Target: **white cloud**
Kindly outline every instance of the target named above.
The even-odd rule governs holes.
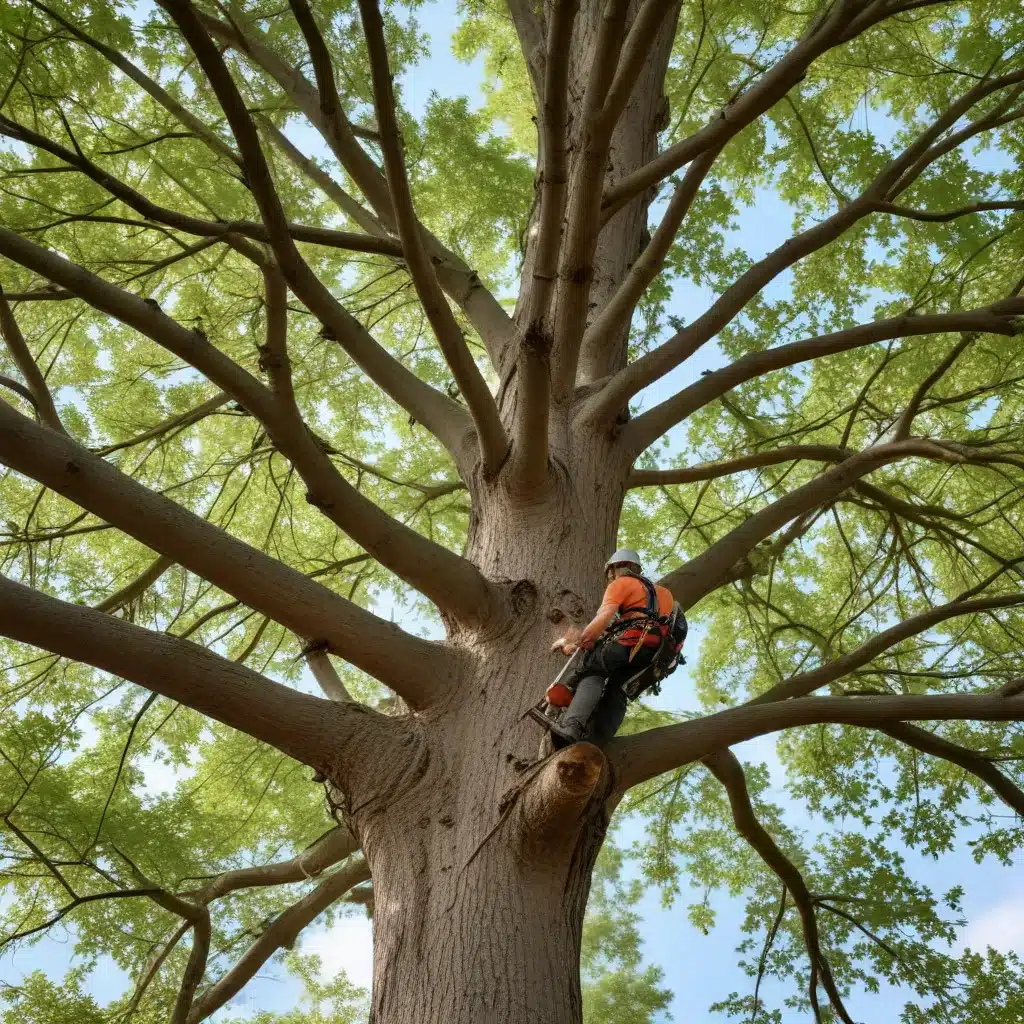
[[[962,937],[962,947],[968,947],[977,952],[984,952],[988,945],[1002,952],[1014,952],[1024,955],[1024,893],[1018,893],[1003,902],[992,907],[970,922]]]
[[[303,953],[316,953],[321,959],[322,965],[321,978],[326,979],[332,977],[340,970],[344,970],[350,981],[355,985],[369,989],[372,981],[372,923],[365,917],[347,916],[338,919],[332,927],[309,932],[302,944]]]

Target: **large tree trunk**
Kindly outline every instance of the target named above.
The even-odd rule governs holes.
[[[515,617],[502,634],[469,641],[476,668],[455,703],[415,719],[417,749],[408,751],[404,772],[351,795],[350,817],[373,871],[375,902],[374,1024],[467,1024],[471,1022],[567,1024],[581,1019],[579,950],[590,875],[606,825],[609,778],[604,757],[596,747],[579,744],[542,762],[543,731],[522,713],[539,698],[564,659],[548,647],[566,626],[588,620],[600,596],[603,562],[612,544],[623,492],[621,467],[606,480],[594,480],[608,466],[592,457],[588,468],[577,458],[572,478],[586,481],[583,493],[555,488],[543,499],[517,504],[499,493],[491,493],[489,509],[475,525],[471,551],[490,575],[512,581]]]
[[[555,658],[545,653],[552,629],[535,614],[533,626],[497,645],[466,699],[435,721],[423,723],[411,768],[384,806],[371,806],[352,815],[374,877],[374,1024],[451,1024],[488,1021],[528,1024],[566,1024],[580,1019],[579,950],[590,874],[605,828],[604,796],[608,780],[603,754],[591,745],[579,745],[540,762],[541,730],[521,712],[541,694]]]
[[[582,626],[596,610],[603,584],[602,565],[614,546],[630,464],[608,437],[574,434],[572,397],[549,418],[549,483],[537,493],[513,495],[505,486],[473,481],[473,514],[466,554],[488,578],[506,584],[512,596],[513,618],[498,633],[465,637],[476,667],[456,703],[417,719],[419,751],[409,756],[412,767],[396,785],[350,815],[373,872],[375,898],[373,1023],[378,1024],[570,1024],[581,1020],[580,944],[591,873],[607,824],[610,779],[604,755],[592,745],[577,745],[542,762],[551,745],[524,712],[539,699],[564,659],[549,652],[550,644],[568,625]],[[667,112],[662,90],[678,8],[676,4],[663,26],[647,64],[608,148],[607,179],[611,184],[654,157]],[[603,232],[594,253],[587,321],[591,322],[619,287],[647,240],[648,194],[628,203]],[[588,80],[601,4],[582,4],[570,58],[570,117],[579,106]],[[580,387],[625,365],[628,329],[581,349],[577,382]],[[534,253],[527,251],[519,309],[527,308]],[[509,430],[517,412],[514,383],[501,407]]]

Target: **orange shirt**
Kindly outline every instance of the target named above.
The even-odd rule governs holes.
[[[615,605],[625,617],[629,617],[630,613],[643,612],[647,605],[647,591],[644,585],[639,579],[629,576],[621,576],[612,581],[606,588],[602,601],[602,605]],[[666,616],[671,613],[674,603],[673,594],[666,588],[655,584],[659,616]],[[620,643],[633,645],[641,634],[642,626],[634,630],[628,630],[618,638]],[[655,646],[661,642],[661,632],[654,630],[645,638],[644,646]]]

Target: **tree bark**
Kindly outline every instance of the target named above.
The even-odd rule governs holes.
[[[0,325],[44,428],[0,402],[0,461],[145,543],[161,556],[136,581],[100,606],[114,612],[176,563],[297,634],[329,701],[301,694],[192,644],[0,579],[0,633],[117,674],[263,740],[322,771],[340,827],[311,850],[274,866],[227,871],[198,893],[203,905],[238,888],[317,877],[317,886],[276,919],[219,982],[200,988],[209,934],[198,935],[175,1020],[199,1021],[230,1000],[256,971],[347,889],[372,874],[375,954],[372,1024],[580,1024],[580,938],[592,871],[612,810],[625,789],[690,761],[705,759],[729,790],[736,822],[804,905],[810,897],[801,877],[754,818],[742,776],[724,747],[779,729],[827,721],[875,728],[968,768],[1017,808],[1019,797],[994,768],[906,721],[969,718],[998,721],[1024,717],[1024,695],[810,697],[909,636],[957,615],[1018,605],[1018,594],[957,601],[899,624],[833,662],[785,681],[758,702],[611,743],[606,752],[582,743],[556,753],[526,714],[563,663],[550,641],[587,621],[597,606],[628,487],[705,480],[805,457],[838,464],[769,503],[666,579],[685,607],[736,577],[736,565],[770,536],[863,483],[865,474],[903,457],[968,462],[955,446],[906,437],[934,374],[904,413],[896,439],[858,452],[841,445],[797,444],[676,471],[631,471],[632,460],[669,428],[746,381],[783,368],[886,339],[955,330],[1018,334],[1024,300],[1013,298],[967,312],[908,314],[741,356],[628,423],[628,400],[714,337],[778,274],[873,212],[941,220],[891,203],[948,143],[937,139],[998,85],[977,85],[858,198],[751,267],[697,320],[653,352],[627,367],[630,320],[722,148],[801,79],[812,60],[897,8],[883,3],[832,4],[793,49],[701,131],[658,154],[668,112],[663,90],[681,0],[509,0],[541,111],[540,211],[524,260],[516,317],[511,321],[474,274],[419,223],[405,164],[384,36],[375,0],[363,0],[384,168],[361,146],[342,106],[315,4],[290,0],[312,62],[316,86],[274,52],[271,38],[226,0],[217,19],[184,0],[159,0],[191,48],[230,126],[233,142],[201,123],[131,63],[33,0],[84,44],[99,52],[245,174],[262,222],[215,223],[159,207],[85,157],[3,117],[0,131],[58,157],[147,220],[246,251],[265,271],[271,389],[199,333],[40,244],[0,226],[0,253],[66,289],[44,297],[74,296],[147,336],[203,374],[220,391],[194,410],[95,454],[62,435],[52,400],[7,306],[0,299]],[[433,601],[450,629],[445,644],[411,636],[119,473],[101,457],[210,416],[230,400],[256,417],[308,487],[308,500],[373,557]],[[301,419],[288,367],[288,291],[336,337],[362,371],[447,447],[473,500],[465,552],[462,557],[391,518],[343,479]],[[300,241],[377,252],[404,261],[465,405],[427,384],[356,321],[296,247]],[[225,48],[259,66],[321,133],[362,199],[354,199],[266,122],[261,139]],[[290,223],[262,147],[268,134],[294,164],[369,232],[364,236]],[[405,699],[409,712],[385,717],[351,700],[327,652],[364,669]],[[454,298],[480,332],[502,381],[495,397],[466,344],[447,298]],[[655,185],[687,165],[654,239],[647,226]],[[1007,454],[978,452],[969,461],[1006,461]],[[358,848],[365,857],[328,871]]]
[[[484,1021],[506,1024],[570,1024],[581,1019],[579,960],[581,935],[592,866],[604,834],[609,777],[604,756],[595,746],[577,745],[538,762],[539,729],[521,713],[537,699],[560,659],[547,653],[552,624],[534,614],[530,628],[504,640],[459,703],[431,722],[418,723],[407,770],[397,785],[389,781],[386,804],[363,792],[349,798],[370,802],[349,816],[372,870],[375,902],[373,1021],[378,1024],[474,1024]]]

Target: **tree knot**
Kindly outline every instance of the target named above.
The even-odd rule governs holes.
[[[541,323],[535,321],[528,326],[523,337],[523,348],[546,359],[550,353],[553,345],[553,339],[550,333],[544,329]]]
[[[280,369],[284,366],[284,361],[280,353],[276,351],[267,345],[259,345],[258,350],[259,355],[258,362],[259,370],[264,373],[268,373]]]

